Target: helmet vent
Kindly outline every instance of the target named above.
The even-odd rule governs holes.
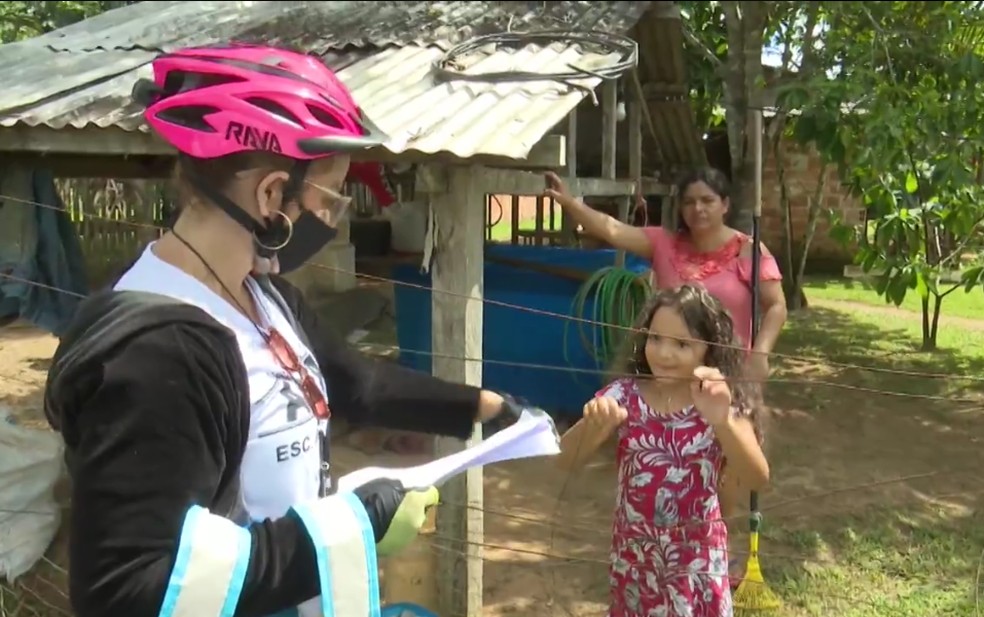
[[[249,103],[278,116],[299,127],[304,123],[292,112],[280,104],[268,99],[257,97],[252,97],[245,100]]]
[[[174,107],[160,111],[157,115],[158,118],[172,124],[199,131],[213,133],[218,132],[204,118],[211,114],[218,113],[220,110],[214,107],[199,105],[190,105],[186,106]]]
[[[317,121],[325,125],[340,129],[344,127],[332,116],[322,109],[311,105],[307,105],[307,108]]]

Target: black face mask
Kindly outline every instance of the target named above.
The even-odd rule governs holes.
[[[304,210],[298,219],[293,225],[293,231],[286,245],[276,253],[279,265],[279,273],[285,274],[298,269],[315,255],[329,242],[337,236],[337,230],[327,225],[310,211]]]
[[[315,255],[329,242],[337,236],[337,230],[329,226],[308,210],[303,210],[297,221],[290,226],[283,216],[277,215],[267,220],[266,226],[257,222],[227,197],[215,189],[201,177],[191,176],[191,180],[198,190],[222,209],[226,214],[253,234],[257,254],[261,257],[269,259],[277,256],[279,265],[279,272],[283,274],[296,270]],[[306,162],[300,162],[292,175],[290,186],[285,190],[285,194],[295,192],[294,186],[303,178]],[[286,240],[286,245],[276,251],[269,248],[282,246]]]

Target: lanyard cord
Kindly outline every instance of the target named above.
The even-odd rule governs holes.
[[[249,312],[224,283],[207,261],[191,244],[172,228],[171,232],[187,249],[193,253],[216,280],[225,292],[232,300],[269,346],[271,346],[269,334],[251,317]],[[326,420],[321,431],[320,458],[320,470],[319,495],[324,498],[334,486],[331,480],[328,443],[330,436],[330,429]],[[291,378],[303,391],[303,387],[294,376],[292,371],[287,372],[291,374]],[[311,409],[312,415],[315,410]]]

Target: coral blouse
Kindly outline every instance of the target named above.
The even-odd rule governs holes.
[[[752,261],[751,256],[740,256],[744,246],[751,243],[751,237],[739,232],[721,248],[710,252],[698,252],[685,234],[673,233],[661,227],[645,227],[645,231],[653,249],[652,268],[655,278],[654,284],[659,288],[672,288],[687,283],[700,283],[730,311],[736,333],[746,348],[750,348],[752,308]],[[775,257],[762,253],[760,261],[759,281],[777,281],[782,279]]]

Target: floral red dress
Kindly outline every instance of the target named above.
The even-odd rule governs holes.
[[[621,379],[609,384],[595,395],[615,398],[629,413],[618,434],[618,488],[610,560],[611,603],[608,617],[731,617],[733,612],[727,565],[727,528],[721,520],[717,489],[724,456],[711,428],[693,407],[671,414],[657,414],[644,402],[634,379]]]

